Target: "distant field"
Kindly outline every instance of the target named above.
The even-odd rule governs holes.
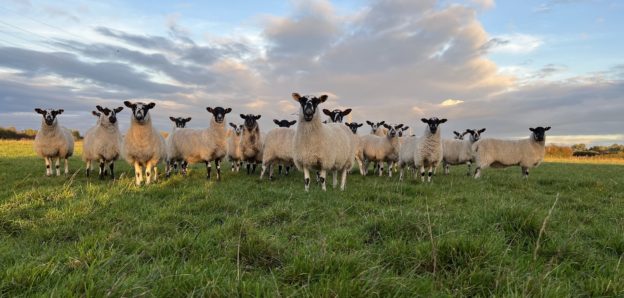
[[[31,141],[0,141],[0,296],[212,296],[258,295],[273,296],[422,296],[441,295],[464,296],[624,296],[624,165],[546,163],[533,170],[528,180],[521,179],[521,169],[485,170],[483,179],[476,181],[465,176],[465,168],[453,167],[450,176],[435,176],[433,184],[421,184],[411,180],[400,183],[397,177],[362,177],[354,171],[349,177],[346,192],[329,189],[325,194],[314,184],[310,193],[303,193],[303,176],[298,173],[272,181],[259,181],[257,177],[230,173],[228,164],[222,182],[206,181],[204,166],[194,166],[186,179],[176,176],[147,187],[134,187],[131,168],[123,161],[118,163],[118,174],[124,174],[118,181],[86,179],[79,155],[71,161],[72,177],[44,177],[44,161],[34,155]]]

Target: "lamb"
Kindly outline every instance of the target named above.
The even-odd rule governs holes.
[[[283,127],[287,128],[295,124],[296,124],[297,121],[295,120],[291,121],[285,120],[280,120],[274,119],[273,122],[279,127]]]
[[[464,136],[469,132],[465,131],[464,133],[460,133],[456,131],[453,131],[454,135],[453,139],[458,140],[463,140]]]
[[[428,125],[423,136],[418,139],[415,144],[414,155],[414,163],[415,169],[418,167],[420,171],[422,181],[424,182],[425,168],[428,168],[428,182],[430,182],[435,169],[436,169],[442,160],[443,154],[441,139],[440,134],[441,129],[438,129],[439,124],[447,122],[447,119],[439,119],[435,117],[429,119],[423,118],[420,120]]]
[[[232,128],[232,130],[228,130],[227,135],[228,140],[227,147],[227,156],[230,163],[232,172],[236,171],[237,173],[240,169],[240,166],[242,162],[242,153],[240,148],[240,144],[241,136],[243,129],[243,125],[237,125],[230,122],[229,124]]]
[[[122,137],[119,128],[116,115],[123,110],[123,107],[118,107],[114,109],[104,108],[98,105],[96,108],[99,112],[91,111],[94,116],[98,117],[97,124],[86,132],[83,143],[83,159],[86,163],[86,176],[89,177],[93,161],[99,161],[99,178],[103,179],[106,174],[106,165],[108,164],[112,179],[115,179],[114,168],[114,164],[121,154]]]
[[[60,160],[64,158],[65,164],[65,175],[69,173],[68,164],[68,158],[73,155],[74,147],[74,140],[71,131],[66,128],[59,125],[56,117],[64,112],[63,108],[58,110],[48,109],[44,110],[36,107],[35,111],[42,116],[41,128],[36,135],[33,146],[36,153],[40,156],[44,158],[46,166],[46,176],[52,176],[51,166],[53,158],[56,158],[56,175],[60,177]]]
[[[445,175],[448,175],[450,171],[450,165],[466,164],[468,168],[467,176],[471,176],[471,163],[474,159],[473,158],[472,145],[480,139],[480,135],[487,129],[484,128],[479,130],[475,129],[467,129],[465,133],[460,134],[454,130],[455,139],[442,139],[443,155],[443,164]],[[467,140],[463,140],[464,134],[470,134],[470,138]]]
[[[265,172],[268,167],[269,173],[269,180],[273,180],[273,165],[276,163],[280,163],[279,167],[281,175],[281,171],[282,163],[286,168],[286,175],[288,175],[290,167],[293,163],[292,145],[295,133],[295,130],[284,127],[279,127],[269,131],[263,141],[262,158],[262,169],[260,179],[264,177]]]
[[[167,154],[166,169],[166,178],[170,177],[172,165],[175,172],[179,171],[178,170],[178,165],[179,163],[182,170],[182,173],[185,177],[187,173],[187,163],[182,159],[172,159],[173,154],[171,154],[172,151],[171,136],[175,131],[176,129],[181,128],[185,128],[187,123],[191,121],[191,117],[186,118],[180,117],[168,117],[174,124],[172,131],[165,140]]]
[[[171,138],[172,158],[180,158],[191,164],[201,162],[205,163],[207,172],[206,177],[210,180],[211,174],[211,163],[213,160],[217,171],[217,181],[221,181],[221,160],[226,156],[227,150],[227,145],[225,123],[225,116],[233,110],[230,108],[214,107],[216,108],[207,107],[206,110],[213,115],[210,121],[209,127],[205,129],[195,129],[185,128],[177,129],[172,133]]]
[[[488,167],[500,168],[512,166],[519,166],[521,167],[524,178],[528,178],[530,168],[536,167],[542,162],[545,154],[545,133],[552,127],[540,127],[530,128],[531,134],[529,138],[517,140],[483,139],[473,144],[472,149],[474,153],[476,168],[474,178],[476,179],[481,176],[481,170]]]
[[[383,121],[375,123],[367,120],[366,123],[371,126],[371,134],[379,136],[384,136],[387,134],[387,130],[382,126],[385,124],[385,121]]]
[[[247,174],[255,172],[257,164],[262,162],[262,148],[263,136],[260,132],[259,126],[257,120],[261,118],[261,115],[246,114],[248,115],[240,114],[240,117],[245,120],[240,142],[240,146],[242,155],[242,160],[247,163]]]
[[[357,130],[358,128],[363,126],[363,124],[354,122],[351,123],[347,122],[345,124],[351,131],[355,137],[354,139],[356,143],[355,144],[356,151],[355,152],[355,159],[358,164],[359,170],[361,175],[363,176],[367,173],[365,173],[365,169],[363,165],[364,163],[364,159],[362,147],[360,145],[361,139],[362,138],[357,135]]]
[[[398,160],[399,154],[399,140],[397,132],[402,128],[403,124],[396,125],[392,126],[387,124],[383,124],[386,129],[388,129],[388,133],[386,136],[366,135],[362,137],[360,145],[362,149],[364,159],[366,160],[364,167],[366,174],[368,167],[368,162],[372,161],[379,164],[379,176],[383,176],[383,163],[388,162],[388,175],[392,177],[392,164]]]
[[[329,116],[329,118],[326,123],[342,123],[343,121],[344,116],[345,116],[351,113],[352,109],[349,108],[343,111],[339,109],[335,109],[332,111],[327,110],[329,109],[324,109],[322,110],[325,115]]]
[[[152,102],[148,104],[141,102],[136,102],[124,101],[125,106],[132,109],[132,113],[130,126],[125,135],[122,148],[122,154],[130,165],[134,166],[135,174],[135,185],[140,186],[143,181],[143,168],[145,168],[145,184],[150,184],[152,180],[152,169],[153,171],[153,181],[156,182],[158,177],[158,164],[167,157],[165,142],[161,134],[152,126],[152,122],[149,110],[154,108],[156,104]]]
[[[293,160],[297,168],[304,171],[304,185],[305,191],[309,191],[310,177],[310,169],[320,170],[320,181],[322,189],[326,191],[326,177],[327,171],[333,171],[333,185],[336,186],[338,171],[341,171],[341,190],[345,190],[347,173],[352,167],[355,154],[355,144],[353,135],[345,125],[335,123],[325,124],[321,124],[320,115],[317,111],[318,105],[326,101],[328,97],[326,94],[319,97],[311,96],[302,96],[297,93],[293,93],[292,96],[294,100],[300,104],[301,108],[299,114],[299,119],[292,146]]]

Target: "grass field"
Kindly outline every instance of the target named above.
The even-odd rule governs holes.
[[[410,181],[399,183],[397,178],[349,176],[346,192],[329,189],[325,194],[314,184],[310,193],[303,193],[303,179],[300,173],[271,182],[258,180],[256,176],[226,172],[221,182],[206,181],[203,166],[192,167],[189,178],[175,177],[147,187],[134,187],[130,167],[124,162],[118,162],[118,173],[125,174],[117,181],[86,179],[82,170],[72,177],[45,177],[43,160],[34,156],[30,143],[23,141],[1,141],[0,151],[0,296],[230,296],[239,295],[294,296],[550,296],[624,296],[624,165],[608,165],[547,163],[532,171],[528,181],[521,179],[520,169],[485,170],[483,179],[475,181],[466,177],[464,168],[453,168],[450,176],[435,176],[433,184],[427,185]],[[71,170],[76,171],[83,167],[78,156],[71,161]]]

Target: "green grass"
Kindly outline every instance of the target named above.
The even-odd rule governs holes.
[[[195,165],[186,179],[176,176],[147,187],[134,187],[130,167],[124,162],[118,162],[118,173],[124,176],[118,181],[87,179],[82,170],[71,177],[44,177],[44,162],[32,153],[31,143],[3,141],[0,147],[0,296],[232,296],[236,295],[303,296],[623,296],[624,290],[624,166],[614,165],[566,164],[547,163],[533,170],[528,181],[521,179],[520,169],[485,170],[483,180],[475,181],[466,177],[464,168],[453,168],[449,176],[436,176],[430,185],[407,181],[400,184],[396,178],[349,175],[346,192],[330,189],[324,193],[314,184],[310,193],[304,193],[301,173],[261,182],[256,176],[226,172],[221,182],[206,181],[204,167]],[[84,165],[76,156],[70,164],[73,172]],[[545,220],[559,193],[559,197],[549,218]]]

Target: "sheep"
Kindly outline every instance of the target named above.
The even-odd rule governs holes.
[[[414,167],[420,169],[421,179],[424,183],[425,168],[428,168],[428,182],[430,182],[435,168],[437,168],[442,160],[442,146],[440,134],[441,129],[438,129],[439,124],[447,122],[447,119],[439,119],[435,117],[429,119],[423,118],[420,120],[428,125],[425,130],[424,135],[417,140],[415,144],[414,155]]]
[[[371,126],[371,134],[379,136],[383,136],[387,135],[387,131],[383,126],[385,123],[385,121],[383,121],[375,123],[367,120],[366,123]]]
[[[178,170],[178,164],[180,164],[181,172],[182,170],[182,175],[186,176],[187,172],[187,163],[182,159],[176,160],[172,158],[171,149],[172,144],[171,143],[171,136],[176,129],[181,128],[185,128],[187,123],[191,121],[191,117],[186,118],[182,117],[168,117],[174,124],[172,131],[165,140],[167,154],[166,169],[166,178],[170,177],[172,165],[174,171],[177,172]]]
[[[209,127],[204,129],[194,129],[186,128],[176,129],[171,136],[171,152],[175,158],[180,158],[191,164],[201,162],[205,163],[206,167],[206,178],[211,179],[211,162],[214,161],[217,173],[217,181],[221,181],[221,160],[227,155],[227,146],[225,122],[225,116],[233,110],[231,108],[213,107],[207,107],[206,110],[213,115],[210,121]]]
[[[442,139],[443,155],[443,162],[442,160],[445,175],[448,175],[450,171],[450,165],[466,164],[468,169],[467,174],[469,177],[471,174],[471,164],[474,160],[473,158],[472,145],[480,139],[480,135],[487,129],[484,128],[479,130],[475,129],[467,129],[462,135],[454,130],[455,139]],[[464,134],[470,134],[470,138],[467,140],[463,140]]]
[[[248,115],[240,114],[240,117],[245,120],[240,142],[240,146],[242,155],[242,160],[247,163],[247,174],[254,173],[256,168],[257,164],[262,162],[262,148],[263,136],[260,132],[260,129],[257,120],[261,118],[261,115],[246,114]]]
[[[536,167],[542,162],[545,154],[545,132],[550,130],[551,126],[545,127],[540,126],[535,128],[528,128],[531,132],[529,138],[517,140],[483,139],[473,144],[472,148],[474,155],[476,167],[474,177],[477,180],[481,175],[481,170],[488,167],[500,168],[512,166],[519,166],[521,167],[524,178],[528,178],[530,168]]]
[[[234,172],[234,171],[239,172],[242,161],[242,153],[240,148],[240,144],[241,136],[243,129],[243,125],[237,125],[230,122],[229,124],[232,128],[232,130],[228,130],[227,135],[228,142],[227,145],[227,156],[231,166],[231,171]]]
[[[294,125],[298,121],[294,120],[292,121],[284,120],[280,120],[274,119],[273,122],[279,127],[283,127],[287,128]]]
[[[349,108],[343,111],[339,109],[335,109],[332,111],[327,110],[329,109],[324,109],[322,110],[325,115],[329,116],[329,118],[326,123],[342,123],[343,121],[344,116],[345,116],[351,113],[352,109]]]
[[[414,167],[414,153],[416,145],[418,138],[412,135],[413,136],[406,136],[400,139],[399,156],[397,164],[400,173],[399,177],[399,181],[403,181],[404,172],[404,168],[407,167],[409,171],[409,169],[415,170]]]
[[[383,176],[383,163],[387,161],[388,167],[388,174],[391,178],[392,174],[391,168],[394,162],[398,161],[399,149],[399,140],[397,132],[404,125],[402,124],[392,126],[387,124],[382,124],[388,130],[388,134],[386,136],[366,135],[361,138],[360,148],[362,148],[363,156],[366,161],[364,165],[365,173],[367,172],[368,166],[368,162],[372,161],[379,164],[379,176]]]
[[[345,124],[351,131],[355,137],[356,144],[355,145],[356,150],[355,153],[355,159],[358,164],[359,170],[361,175],[364,176],[365,174],[365,170],[363,165],[364,159],[363,153],[362,149],[360,145],[361,139],[362,138],[357,135],[357,130],[358,128],[363,126],[363,124],[354,122],[351,123],[347,122]]]
[[[44,158],[46,167],[46,176],[52,176],[52,171],[51,166],[53,158],[56,158],[56,175],[60,177],[60,160],[64,158],[65,164],[65,168],[64,172],[66,176],[69,172],[68,165],[68,158],[73,155],[74,147],[74,140],[71,131],[66,128],[59,125],[56,117],[64,112],[63,108],[56,110],[52,109],[45,109],[36,108],[35,111],[42,116],[41,128],[37,133],[33,144],[34,150],[38,155]]]
[[[260,179],[264,177],[265,172],[268,167],[269,173],[269,180],[273,180],[273,164],[279,162],[280,175],[282,164],[286,166],[286,175],[288,175],[290,167],[293,163],[292,144],[296,130],[284,127],[279,127],[269,131],[263,141],[262,158],[262,169]]]
[[[328,97],[326,94],[319,97],[311,96],[302,96],[297,93],[293,93],[292,96],[294,100],[300,104],[301,108],[299,114],[299,119],[292,146],[293,160],[297,168],[304,171],[304,187],[305,191],[309,191],[310,178],[310,169],[315,169],[320,171],[320,181],[323,192],[326,190],[326,177],[327,171],[333,171],[333,184],[336,188],[338,171],[341,171],[341,182],[340,189],[344,191],[346,184],[347,173],[352,167],[355,154],[355,144],[353,135],[345,125],[335,123],[325,124],[321,124],[320,115],[317,111],[318,105],[326,101]]]
[[[463,140],[465,135],[469,132],[465,131],[464,133],[460,133],[456,131],[453,131],[454,136],[453,139],[456,140]]]
[[[130,126],[125,135],[122,148],[122,154],[130,165],[134,166],[135,174],[135,185],[140,186],[143,181],[143,166],[145,169],[145,184],[150,184],[152,181],[152,169],[153,171],[153,181],[156,182],[158,177],[158,164],[167,157],[165,142],[161,134],[152,126],[152,122],[149,110],[154,108],[156,104],[152,102],[148,104],[141,102],[136,102],[124,101],[124,105],[132,110]]]
[[[103,179],[106,174],[106,165],[108,164],[112,179],[115,179],[114,170],[114,164],[121,154],[122,136],[119,130],[117,119],[117,114],[123,110],[123,106],[112,109],[104,108],[98,105],[96,109],[100,112],[92,111],[92,114],[98,118],[96,126],[89,129],[85,134],[83,144],[83,159],[86,164],[86,176],[89,177],[93,161],[99,161],[99,178]]]

